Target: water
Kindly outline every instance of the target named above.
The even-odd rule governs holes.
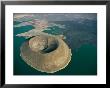
[[[17,36],[15,36],[16,34],[18,34],[18,33],[26,32],[26,31],[31,30],[33,28],[33,26],[25,26],[26,27],[14,28],[14,62],[13,65],[14,65],[14,68],[13,69],[14,69],[14,75],[96,75],[97,74],[97,46],[96,46],[96,43],[94,42],[96,40],[95,38],[97,37],[93,37],[92,33],[93,34],[93,31],[92,32],[88,32],[89,34],[87,35],[92,36],[92,38],[94,38],[95,40],[93,42],[93,39],[92,40],[91,39],[90,40],[89,39],[87,40],[87,38],[86,39],[87,40],[86,43],[82,43],[82,41],[81,40],[77,42],[77,39],[79,39],[79,37],[78,38],[76,38],[76,40],[75,40],[75,38],[70,38],[70,36],[74,35],[75,36],[77,33],[75,32],[75,34],[71,33],[71,31],[65,35],[67,36],[66,43],[67,42],[71,49],[72,49],[72,57],[70,62],[66,68],[55,73],[52,74],[49,74],[49,73],[43,73],[43,72],[38,71],[28,65],[23,61],[22,58],[20,57],[20,47],[24,41],[26,41],[26,39],[21,37],[17,37]],[[87,31],[85,31],[78,35],[81,35],[80,37],[85,38],[85,37],[82,36],[84,33],[86,33]],[[80,47],[77,47],[74,45],[75,43],[74,42],[76,41],[77,43],[75,44],[78,45],[78,43],[80,42],[80,44],[79,43]],[[54,34],[58,34],[58,31],[55,31]],[[93,25],[94,29],[96,29],[96,26]],[[87,30],[88,27],[83,27],[86,28],[86,30]],[[79,27],[81,26],[79,26],[77,28],[81,29]],[[50,31],[50,33],[52,33],[52,31]],[[83,42],[86,42],[84,41],[85,39],[84,39]],[[57,29],[60,30],[58,28],[56,28]],[[71,30],[73,30],[70,28]],[[94,33],[96,33],[95,31]],[[55,28],[53,30],[55,29]],[[24,29],[22,30],[22,29]],[[62,32],[60,31],[60,32]],[[73,24],[72,24],[73,25]],[[96,24],[95,25],[96,25]],[[88,25],[87,25],[88,26]],[[91,25],[90,26],[91,26]],[[70,27],[70,26],[69,26]],[[81,27],[82,28],[82,27]],[[21,28],[22,28],[22,29]],[[49,32],[49,31],[48,31]],[[90,37],[91,38],[91,37]],[[73,42],[72,42],[73,41]],[[75,47],[76,47],[76,48]]]

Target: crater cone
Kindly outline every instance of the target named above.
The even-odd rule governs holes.
[[[21,51],[21,56],[26,63],[37,70],[42,71],[40,72],[53,73],[62,69],[66,67],[70,61],[71,59],[71,51],[68,46],[61,38],[53,36],[47,36],[43,35],[45,36],[37,36],[30,39],[30,40],[23,43],[20,49]]]

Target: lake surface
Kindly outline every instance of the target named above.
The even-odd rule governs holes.
[[[96,75],[97,73],[97,26],[96,21],[92,21],[86,20],[85,23],[79,25],[79,23],[73,22],[56,22],[62,24],[66,24],[67,26],[66,32],[63,28],[63,30],[60,30],[56,27],[52,27],[54,28],[50,31],[45,31],[51,34],[56,34],[54,35],[60,34],[64,34],[66,36],[66,40],[65,41],[71,49],[72,51],[72,55],[71,60],[67,67],[66,68],[52,74],[41,72],[36,70],[28,65],[23,61],[21,56],[20,55],[20,48],[22,44],[22,43],[26,41],[26,39],[22,37],[19,37],[15,36],[15,35],[20,33],[25,32],[34,28],[33,26],[27,26],[16,28],[14,28],[14,63],[13,62],[14,68],[14,75]],[[17,22],[13,23],[16,24],[16,23]]]

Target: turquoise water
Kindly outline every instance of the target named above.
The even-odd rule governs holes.
[[[72,50],[72,56],[71,61],[68,66],[64,69],[52,74],[48,74],[51,75],[96,75],[97,73],[97,47],[89,43],[85,43],[87,44],[83,44],[76,50]],[[26,27],[14,28],[14,64],[13,62],[14,68],[13,67],[14,71],[14,75],[49,75],[46,73],[40,72],[31,67],[24,62],[20,56],[20,47],[25,40],[26,42],[26,39],[24,38],[15,36],[16,34],[28,31],[29,30],[33,29],[33,26],[24,26]],[[59,31],[55,30],[57,31],[53,33],[58,34],[57,32]]]

